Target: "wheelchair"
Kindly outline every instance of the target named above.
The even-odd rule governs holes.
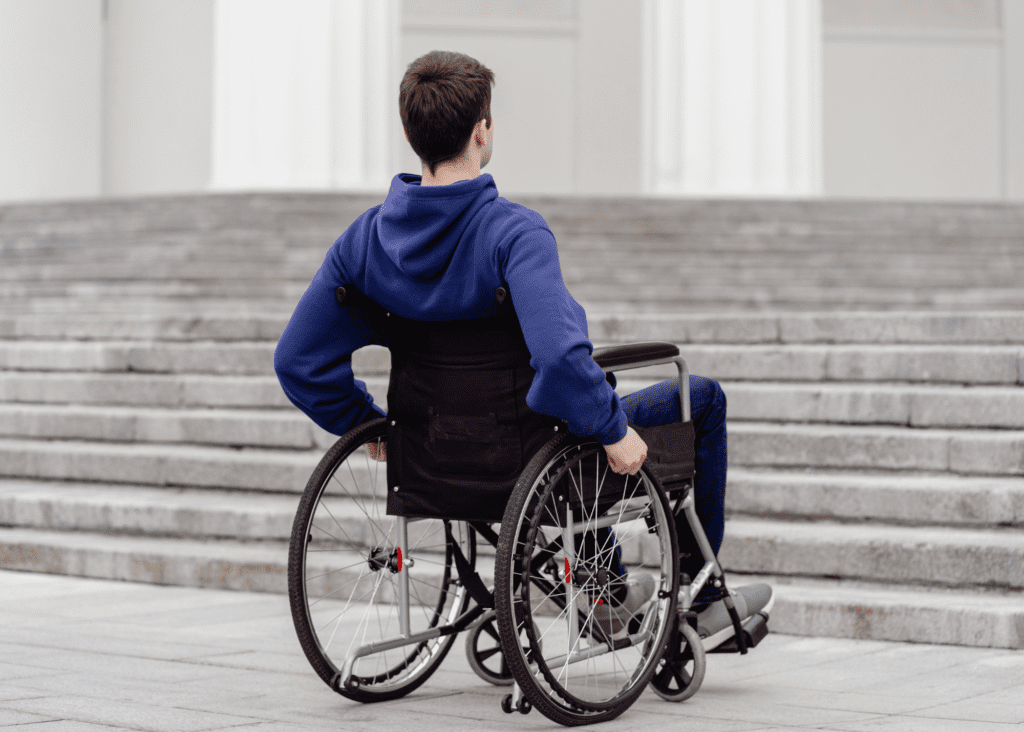
[[[526,714],[534,707],[551,720],[567,726],[609,721],[627,710],[649,684],[664,700],[681,701],[697,693],[707,662],[690,603],[702,587],[709,584],[725,590],[725,578],[696,516],[693,494],[693,441],[687,365],[673,343],[647,342],[595,349],[592,355],[605,373],[673,362],[679,371],[681,423],[636,430],[648,444],[648,458],[635,476],[614,474],[600,443],[571,434],[563,422],[549,423],[508,493],[496,494],[505,504],[473,504],[471,498],[433,508],[397,501],[403,489],[387,473],[400,447],[389,405],[389,416],[354,427],[330,448],[310,478],[296,512],[289,550],[288,581],[292,614],[299,641],[314,671],[336,693],[362,703],[401,698],[424,684],[450,651],[459,633],[464,633],[468,664],[479,677],[493,685],[513,687],[500,703],[504,712]],[[695,578],[681,577],[675,516],[684,514],[704,563]],[[630,614],[619,604],[631,577],[642,577],[654,586],[648,601]],[[760,627],[744,626],[727,596],[734,632],[733,649],[743,652],[763,636]],[[338,288],[338,302],[374,312],[384,324],[396,319],[352,287]],[[395,336],[391,334],[392,386],[395,380]]]

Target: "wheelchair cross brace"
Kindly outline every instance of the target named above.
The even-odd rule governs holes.
[[[401,647],[429,641],[440,637],[459,633],[467,629],[494,605],[492,594],[488,592],[478,574],[470,569],[468,561],[450,534],[450,525],[445,522],[446,538],[452,550],[461,582],[477,604],[469,608],[449,624],[434,627],[418,633],[410,633],[409,614],[410,610],[409,577],[406,571],[398,570],[399,620],[400,635],[381,641],[368,643],[352,650],[346,657],[340,673],[335,676],[331,686],[350,688],[358,686],[358,681],[353,675],[354,665],[360,658]],[[401,516],[396,518],[400,546],[408,546],[408,524],[419,519]],[[488,528],[486,532],[480,532],[490,541],[498,536]],[[481,603],[481,599],[488,599],[489,604]]]

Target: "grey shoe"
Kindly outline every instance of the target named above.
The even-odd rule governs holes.
[[[697,615],[698,633],[702,639],[705,650],[712,650],[733,636],[735,631],[723,599],[711,604]],[[740,587],[734,590],[729,590],[740,618],[741,623],[758,612],[767,615],[774,603],[772,588],[766,584],[755,584]]]
[[[656,586],[654,577],[645,573],[637,573],[629,576],[626,582],[627,594],[623,602],[619,604],[599,601],[593,606],[592,619],[609,635],[613,635],[626,627],[631,619],[638,616],[641,609],[653,596]]]

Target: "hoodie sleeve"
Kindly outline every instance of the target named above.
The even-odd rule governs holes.
[[[341,435],[359,424],[385,415],[373,402],[364,382],[354,379],[350,355],[361,346],[384,343],[379,324],[373,316],[359,309],[339,305],[335,298],[335,289],[343,284],[335,246],[328,254],[327,258],[298,304],[276,347],[274,365],[280,383],[289,400],[321,427],[334,434]]]
[[[527,397],[527,404],[536,411],[564,419],[573,433],[582,436],[593,436],[601,444],[612,444],[624,438],[627,428],[627,418],[611,385],[592,357],[593,347],[589,340],[585,312],[568,291],[562,278],[554,236],[547,228],[536,228],[523,233],[513,241],[505,257],[504,272],[536,374]]]

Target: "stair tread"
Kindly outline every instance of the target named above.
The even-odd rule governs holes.
[[[822,520],[806,521],[776,520],[743,516],[726,519],[726,536],[735,541],[755,537],[769,538],[779,543],[854,544],[896,544],[923,549],[925,545],[934,546],[1003,548],[1024,555],[1024,532],[1020,528],[1002,527],[894,526],[875,524],[854,524]],[[1024,579],[1024,566],[1021,570]]]

